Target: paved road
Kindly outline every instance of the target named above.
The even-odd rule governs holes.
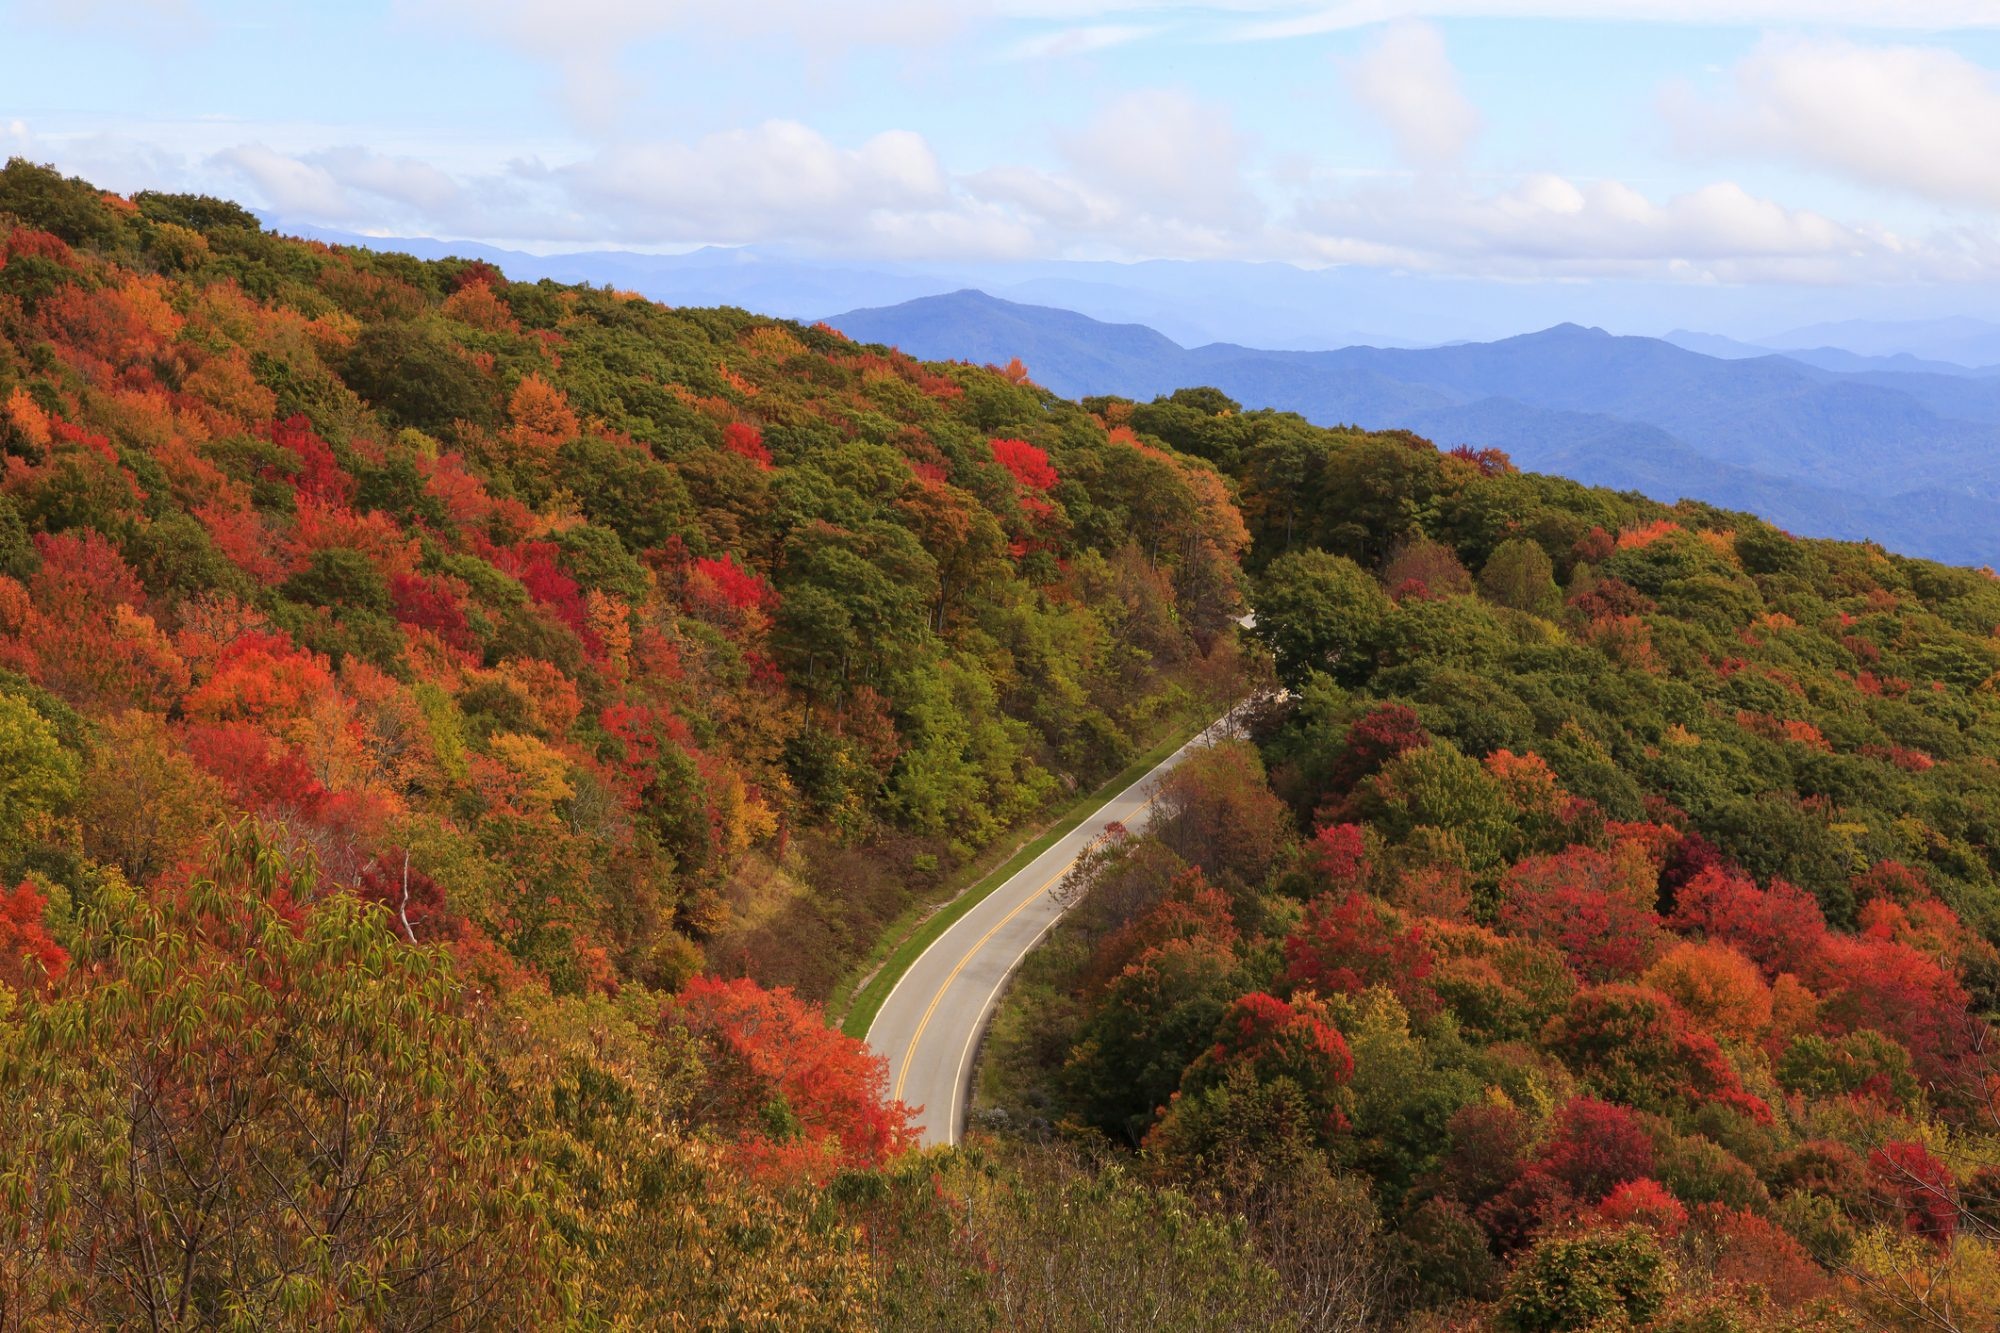
[[[1119,794],[959,919],[912,964],[885,1001],[868,1031],[868,1044],[888,1060],[892,1095],[921,1110],[916,1118],[925,1145],[956,1143],[960,1136],[975,1051],[987,1021],[1010,974],[1053,925],[1063,910],[1052,893],[1072,864],[1114,821],[1137,833],[1148,820],[1156,781],[1194,750],[1223,733],[1228,718],[1211,726]]]

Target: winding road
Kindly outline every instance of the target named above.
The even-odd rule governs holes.
[[[892,1096],[920,1109],[915,1118],[924,1145],[956,1144],[961,1134],[975,1054],[989,1018],[1013,970],[1055,923],[1064,910],[1053,893],[1075,861],[1116,822],[1137,833],[1149,819],[1157,781],[1191,753],[1229,731],[1234,711],[1210,726],[1095,811],[1091,816],[982,900],[934,941],[898,981],[870,1026],[867,1043],[888,1061]]]

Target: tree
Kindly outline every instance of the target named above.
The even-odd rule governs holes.
[[[1324,1116],[1327,1130],[1336,1130],[1346,1123],[1338,1105],[1338,1089],[1352,1077],[1354,1064],[1345,1040],[1316,1001],[1302,996],[1289,1003],[1258,991],[1238,998],[1221,1016],[1211,1047],[1191,1065],[1183,1079],[1183,1091],[1196,1091],[1238,1067],[1247,1068],[1260,1083],[1289,1079]]]
[[[1762,1032],[1772,1017],[1771,992],[1756,969],[1743,955],[1723,944],[1689,941],[1671,946],[1645,973],[1643,981],[1669,997],[1706,1030],[1739,1040],[1752,1040]]]
[[[1225,1009],[1241,992],[1236,980],[1237,960],[1228,941],[1203,937],[1170,939],[1141,953],[1106,986],[1101,1002],[1082,1029],[1065,1078],[1094,1124],[1137,1143],[1180,1084],[1184,1071],[1210,1045]]]
[[[511,424],[509,439],[521,455],[532,458],[550,456],[563,442],[578,434],[580,424],[564,393],[537,374],[531,373],[522,378],[509,397],[508,418]]]
[[[1313,672],[1324,672],[1346,683],[1365,679],[1370,669],[1370,659],[1392,609],[1377,582],[1351,560],[1321,551],[1300,551],[1280,556],[1265,572],[1255,588],[1256,617],[1255,633],[1273,651],[1280,680],[1297,690]]]
[[[1527,1170],[1527,1158],[1534,1127],[1528,1116],[1510,1102],[1468,1104],[1454,1112],[1445,1126],[1447,1145],[1439,1161],[1440,1180],[1455,1198],[1471,1209],[1480,1206],[1517,1180]]]
[[[1152,834],[1188,863],[1199,866],[1211,880],[1240,891],[1261,885],[1292,845],[1294,834],[1287,810],[1265,783],[1262,763],[1254,747],[1229,741],[1197,749],[1160,780],[1153,799]]]
[[[1058,1333],[1141,1328],[1169,1333],[1296,1328],[1281,1282],[1240,1223],[1207,1212],[1178,1190],[1152,1187],[1126,1164],[1058,1144],[1039,1146],[989,1138],[937,1161],[919,1159],[889,1178],[905,1229],[884,1256],[887,1292],[872,1327],[912,1331],[954,1327],[1030,1328]],[[938,1197],[962,1222],[936,1226]]]
[[[1326,994],[1354,994],[1376,985],[1389,987],[1405,1005],[1420,1012],[1436,1004],[1424,986],[1433,962],[1421,926],[1405,926],[1399,914],[1352,890],[1343,897],[1325,894],[1311,902],[1300,928],[1284,940],[1285,985]]]
[[[1657,875],[1641,847],[1624,841],[1608,852],[1577,845],[1557,855],[1529,858],[1516,864],[1503,875],[1501,920],[1507,929],[1559,946],[1582,977],[1590,982],[1633,978],[1651,964],[1666,940],[1654,911]]]
[[[1442,739],[1420,749],[1409,750],[1385,765],[1371,780],[1356,805],[1372,817],[1379,831],[1394,841],[1410,843],[1427,839],[1460,863],[1461,868],[1477,874],[1498,868],[1516,841],[1514,814],[1505,790],[1485,767]]]
[[[1557,618],[1562,608],[1562,598],[1554,579],[1553,566],[1542,546],[1531,538],[1516,538],[1501,543],[1488,558],[1479,575],[1479,588],[1482,595],[1496,604],[1549,619]]]
[[[1391,554],[1382,571],[1380,583],[1398,600],[1408,597],[1426,598],[1459,596],[1472,592],[1472,580],[1452,549],[1428,538],[1419,537],[1404,544]]]
[[[1617,1185],[1601,1200],[1596,1211],[1599,1218],[1614,1228],[1635,1224],[1648,1228],[1663,1238],[1672,1238],[1688,1223],[1687,1209],[1656,1181],[1646,1178],[1631,1178]]]
[[[195,848],[199,840],[226,816],[218,783],[175,744],[162,718],[130,710],[106,723],[101,743],[94,748],[83,778],[81,807],[85,849],[94,856],[119,866],[131,882],[144,883]]]
[[[1668,1263],[1654,1239],[1642,1228],[1634,1226],[1575,1237],[1553,1237],[1540,1242],[1519,1265],[1508,1281],[1500,1303],[1501,1326],[1523,1333],[1551,1333],[1600,1326],[1600,1321],[1615,1321],[1626,1326],[1641,1326],[1660,1308],[1668,1292]]]
[[[669,1004],[663,1023],[691,1033],[706,1046],[712,1091],[705,1119],[734,1141],[748,1165],[774,1179],[824,1179],[839,1168],[880,1166],[910,1143],[909,1109],[886,1099],[886,1062],[857,1040],[827,1026],[821,1013],[783,988],[768,991],[749,980],[694,977]]]
[[[555,468],[576,495],[590,519],[611,529],[635,552],[663,547],[674,535],[691,529],[694,523],[694,507],[687,487],[677,472],[652,458],[643,448],[631,442],[607,439],[594,435],[574,435],[558,445]]]
[[[1651,1140],[1637,1116],[1629,1109],[1581,1096],[1566,1103],[1557,1114],[1551,1135],[1537,1156],[1535,1167],[1557,1178],[1582,1202],[1597,1203],[1622,1184],[1646,1178],[1653,1170],[1654,1152]]]
[[[436,330],[410,323],[371,323],[357,336],[341,367],[348,384],[365,398],[390,413],[397,421],[427,431],[443,431],[459,420],[486,423],[496,416],[494,388],[456,345]]]
[[[1904,1226],[1913,1234],[1943,1246],[1950,1242],[1961,1216],[1955,1180],[1950,1168],[1917,1142],[1892,1141],[1875,1150],[1867,1160],[1870,1177],[1881,1194],[1900,1215]]]
[[[80,766],[75,756],[64,748],[51,724],[25,699],[0,687],[0,856],[14,856],[31,839],[44,832],[43,822],[66,807],[78,795]]]
[[[1768,1105],[1744,1090],[1740,1077],[1711,1036],[1694,1028],[1663,994],[1641,986],[1616,983],[1580,989],[1564,1012],[1549,1022],[1543,1040],[1607,1098],[1657,1112],[1713,1104],[1742,1112],[1758,1123],[1769,1123],[1773,1116]]]
[[[132,196],[142,216],[160,222],[179,225],[203,233],[222,228],[238,228],[249,231],[261,231],[261,224],[254,213],[236,202],[202,194],[141,191]]]
[[[261,832],[246,826],[227,834],[203,874],[183,888],[147,893],[108,883],[84,914],[76,962],[46,999],[30,997],[1,1027],[8,1127],[0,1139],[7,1247],[0,1255],[0,1304],[31,1319],[59,1315],[101,1325],[165,1328],[362,1322],[407,1327],[463,1322],[535,1323],[559,1309],[562,1292],[550,1235],[536,1226],[540,1182],[494,1118],[457,983],[442,953],[401,943],[379,910],[317,884],[310,866],[285,861]]]
[[[1022,440],[995,438],[988,443],[993,459],[1009,472],[1018,484],[1031,492],[1045,493],[1055,486],[1058,479],[1045,451]]]
[[[0,215],[10,214],[73,245],[115,246],[122,230],[121,221],[96,188],[79,178],[64,178],[53,166],[36,164],[19,157],[10,157],[0,172]]]
[[[1378,703],[1349,725],[1342,744],[1326,775],[1326,793],[1314,818],[1322,825],[1335,824],[1351,819],[1360,810],[1353,799],[1357,788],[1392,760],[1430,744],[1432,739],[1413,709],[1404,704]]]
[[[525,1147],[541,1156],[552,1178],[545,1223],[562,1236],[583,1319],[609,1327],[692,1329],[809,1326],[857,1333],[867,1327],[875,1285],[861,1237],[845,1211],[831,1216],[823,1193],[772,1191],[747,1178],[728,1146],[703,1138],[690,1124],[691,1103],[707,1074],[698,1042],[657,1024],[657,1000],[638,994],[554,998],[523,989],[505,997],[481,1036],[501,1104]]]
[[[1712,939],[1729,944],[1759,965],[1768,979],[1795,969],[1800,959],[1814,951],[1827,932],[1823,916],[1810,896],[1781,880],[1761,889],[1753,882],[1718,865],[1708,865],[1680,887],[1675,896],[1675,911],[1671,922],[1677,929],[1698,931]]]
[[[34,884],[24,881],[10,890],[0,890],[0,995],[0,1020],[12,1009],[13,995],[7,992],[40,992],[66,971],[70,955],[48,934],[45,924],[46,897]]]

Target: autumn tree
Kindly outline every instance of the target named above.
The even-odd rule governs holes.
[[[108,884],[84,915],[76,962],[46,999],[30,999],[4,1022],[10,1127],[4,1145],[8,1221],[4,1305],[30,1319],[85,1316],[92,1323],[162,1327],[340,1322],[360,1319],[396,1325],[536,1321],[559,1309],[562,1293],[550,1237],[536,1226],[538,1182],[493,1118],[455,980],[441,953],[400,942],[377,910],[317,884],[310,866],[286,863],[255,828],[236,828],[192,883],[151,893]]]
[[[1199,865],[1212,881],[1241,888],[1260,884],[1290,849],[1293,836],[1287,812],[1265,783],[1261,761],[1252,747],[1237,743],[1219,743],[1194,752],[1161,779],[1153,795],[1153,824],[1158,840],[1190,864]]]

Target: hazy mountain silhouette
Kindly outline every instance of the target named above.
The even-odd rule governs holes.
[[[1664,335],[1662,340],[1684,349],[1726,360],[1755,358],[1778,355],[1823,369],[1846,373],[1874,372],[1921,373],[1974,377],[2000,373],[2000,366],[1966,366],[1953,362],[1923,358],[1904,352],[1888,355],[1864,355],[1838,347],[1785,348],[1745,342],[1721,335],[1678,329]]]
[[[860,341],[892,344],[921,357],[1003,363],[1018,355],[1036,381],[1067,397],[1114,393],[1145,399],[1196,384],[1211,384],[1248,406],[1295,411],[1317,423],[1415,429],[1440,443],[1501,446],[1522,466],[1675,499],[1685,496],[1756,512],[1803,534],[1873,539],[1916,554],[1976,564],[2000,560],[2000,378],[1873,369],[1846,374],[1776,354],[1723,360],[1656,339],[1615,336],[1570,324],[1495,342],[1420,349],[1357,347],[1321,352],[1273,351],[1219,343],[1188,349],[1145,326],[1105,324],[1068,310],[1022,305],[970,290],[833,316],[828,322]]]
[[[1867,356],[1894,356],[1899,354],[1975,367],[2000,367],[2000,323],[1964,316],[1916,320],[1879,320],[1853,319],[1814,324],[1759,339],[1761,344],[1781,349],[1832,347]]]

